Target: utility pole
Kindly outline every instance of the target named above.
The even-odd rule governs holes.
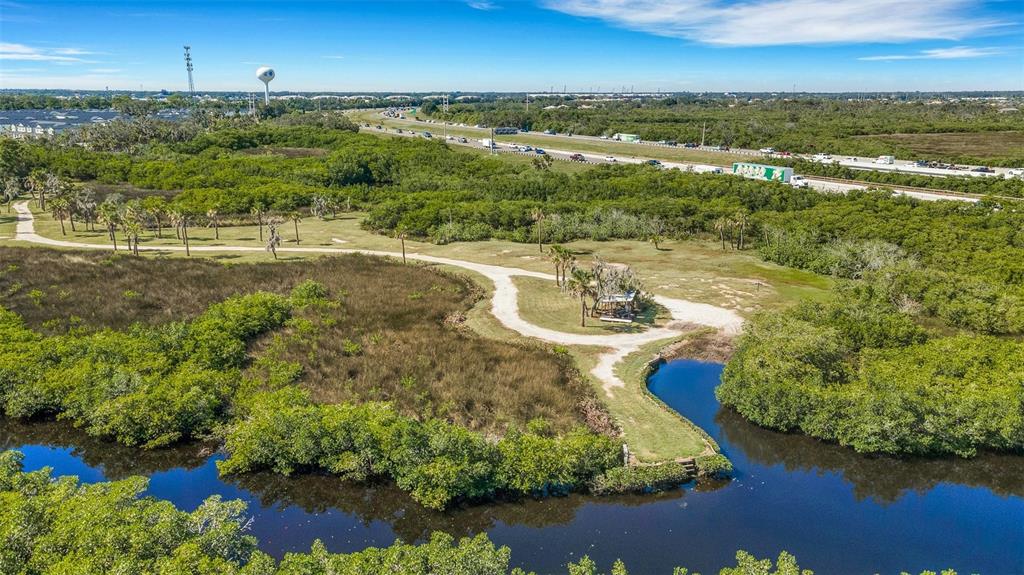
[[[490,139],[489,150],[491,155],[494,155],[495,153],[496,144],[494,139],[495,135],[493,126],[490,129]]]
[[[705,143],[706,127],[706,120],[703,124],[701,140],[701,142],[700,146],[703,147]]]
[[[529,112],[529,107],[530,101],[529,97],[529,93],[527,90],[526,97],[526,109],[527,115]]]
[[[189,99],[193,105],[195,102],[195,94],[193,78],[193,65],[190,53],[190,45],[184,45],[184,55],[188,78]]]
[[[444,139],[447,140],[448,110],[449,112],[449,96],[447,93],[442,96],[443,123],[443,131]]]

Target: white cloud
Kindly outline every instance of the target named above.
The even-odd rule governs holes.
[[[573,15],[600,19],[617,26],[664,36],[682,38],[712,45],[729,46],[754,46],[913,41],[931,39],[957,40],[1005,24],[997,20],[973,17],[971,13],[976,4],[973,0],[773,0],[752,0],[739,4],[730,4],[722,0],[543,0],[548,8]]]
[[[498,7],[495,3],[490,0],[466,0],[466,4],[470,7],[474,9],[487,11],[496,9]]]
[[[88,70],[92,74],[104,74],[102,75],[115,74],[119,73],[123,70],[115,68],[96,68]]]
[[[976,58],[1000,54],[1004,51],[998,48],[982,48],[962,46],[956,47],[925,50],[914,54],[883,55],[862,57],[857,59],[864,61],[890,61],[894,60],[945,59],[953,59]]]
[[[0,60],[52,62],[58,64],[93,63],[79,57],[80,55],[93,54],[89,52],[75,48],[60,48],[54,49],[38,48],[22,44],[12,43],[0,43]]]

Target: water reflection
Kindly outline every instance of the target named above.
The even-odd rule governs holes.
[[[28,470],[53,465],[56,474],[79,474],[85,482],[144,474],[152,477],[148,493],[190,510],[211,494],[248,502],[254,533],[263,549],[277,558],[290,551],[307,551],[313,539],[322,539],[330,551],[343,552],[390,544],[396,537],[415,543],[437,529],[458,536],[487,532],[494,542],[513,548],[512,563],[541,572],[565,572],[564,564],[586,553],[605,566],[620,557],[637,573],[670,573],[676,564],[709,573],[732,561],[737,548],[765,557],[786,549],[800,558],[801,564],[821,573],[917,572],[951,567],[963,572],[1024,573],[1024,457],[985,455],[972,460],[952,459],[904,461],[860,456],[848,449],[796,435],[779,434],[756,427],[718,405],[713,394],[722,366],[692,362],[671,362],[651,378],[650,390],[711,434],[738,468],[733,482],[704,484],[655,495],[606,498],[580,496],[477,505],[439,512],[424,509],[391,485],[355,485],[317,474],[287,478],[269,472],[220,479],[209,445],[194,445],[146,453],[93,439],[61,422],[25,424],[0,419],[0,448],[22,448]]]
[[[720,408],[715,417],[715,422],[720,429],[724,444],[739,450],[752,462],[767,466],[781,464],[786,471],[837,472],[852,485],[854,496],[859,500],[872,499],[882,503],[893,503],[911,491],[923,495],[941,483],[957,484],[985,488],[1001,496],[1024,497],[1024,457],[998,454],[982,454],[974,458],[900,459],[859,455],[851,449],[819,441],[803,435],[778,433],[753,425],[733,410]]]
[[[136,475],[150,475],[175,469],[195,469],[205,464],[214,450],[211,444],[195,443],[166,449],[148,450],[127,447],[90,436],[65,421],[40,421],[26,422],[0,417],[0,449],[9,449],[27,445],[33,445],[69,449],[72,456],[91,468],[99,469],[104,477],[111,480],[117,480]]]
[[[225,478],[227,482],[253,494],[263,508],[281,511],[295,505],[311,515],[337,510],[350,515],[367,528],[375,522],[385,522],[403,541],[423,541],[432,531],[441,530],[455,536],[468,536],[491,530],[499,525],[512,525],[538,529],[571,524],[576,518],[578,510],[592,503],[630,507],[683,498],[685,490],[675,490],[650,496],[630,495],[608,497],[574,496],[539,500],[531,499],[462,506],[442,512],[424,508],[392,484],[358,485],[342,482],[330,476],[313,475],[286,477],[271,473],[255,473]]]

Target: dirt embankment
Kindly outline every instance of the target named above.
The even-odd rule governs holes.
[[[659,355],[663,360],[668,361],[675,359],[692,359],[700,361],[723,363],[730,358],[735,349],[735,336],[724,334],[720,331],[701,333],[672,344],[661,351]]]

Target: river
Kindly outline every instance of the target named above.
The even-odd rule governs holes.
[[[320,476],[285,478],[265,473],[221,480],[205,445],[144,453],[91,439],[61,423],[22,424],[0,419],[0,447],[23,450],[27,470],[50,466],[58,474],[74,474],[89,482],[141,474],[151,477],[149,494],[190,510],[211,494],[246,500],[254,520],[252,530],[264,550],[278,557],[289,551],[306,551],[316,537],[338,553],[389,544],[396,538],[417,542],[436,529],[462,536],[487,531],[494,542],[512,547],[513,563],[542,572],[564,573],[564,563],[587,553],[606,569],[615,558],[622,558],[634,573],[669,573],[676,564],[708,574],[732,562],[736,548],[773,558],[783,548],[796,555],[801,565],[821,573],[890,573],[954,567],[962,573],[1024,574],[1024,457],[988,454],[973,459],[899,460],[867,457],[805,437],[768,432],[719,407],[713,393],[723,366],[680,359],[664,365],[649,381],[650,390],[711,434],[736,466],[736,478],[729,482],[695,484],[663,494],[601,498],[582,496],[477,506],[442,513],[426,511],[389,485],[361,487]]]

